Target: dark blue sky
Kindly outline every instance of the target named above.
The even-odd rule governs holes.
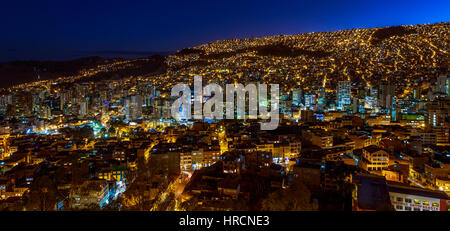
[[[111,0],[107,1],[97,0],[93,1],[71,0],[45,1],[17,1],[3,1],[0,5],[0,61],[38,59],[67,59],[90,55],[102,55],[106,51],[134,51],[138,52],[161,51],[171,51],[212,41],[231,38],[285,34],[293,34],[314,31],[326,31],[353,28],[386,26],[404,24],[417,24],[450,21],[450,0],[427,1],[408,0],[402,1],[386,0],[368,1],[358,0],[338,1],[325,0],[269,1],[264,0],[200,1],[189,0],[177,1],[137,1],[125,0],[117,1]]]

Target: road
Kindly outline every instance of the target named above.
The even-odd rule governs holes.
[[[160,196],[158,197],[150,210],[151,211],[171,211],[175,210],[176,211],[180,209],[178,207],[180,196],[183,192],[192,175],[191,173],[187,172],[183,172],[178,178],[170,183],[164,192],[160,193]]]

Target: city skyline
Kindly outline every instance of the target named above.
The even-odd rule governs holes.
[[[150,216],[161,216],[156,211],[184,211],[173,215],[171,222],[156,221],[166,226],[209,228],[235,225],[247,228],[280,227],[277,222],[296,219],[273,219],[275,215],[266,211],[394,211],[400,213],[427,211],[450,211],[450,25],[448,3],[439,1],[428,3],[416,1],[390,3],[384,2],[329,1],[271,2],[261,1],[217,3],[195,2],[136,2],[112,2],[78,3],[49,1],[17,4],[9,1],[0,11],[1,18],[14,15],[3,29],[9,33],[0,37],[0,58],[52,57],[56,59],[72,56],[75,49],[95,50],[97,55],[62,61],[21,61],[0,63],[0,211],[139,211]],[[245,211],[250,215],[211,217],[221,213],[199,213],[191,217],[191,211]],[[174,52],[147,52],[176,46]],[[250,216],[254,210],[263,216]],[[355,226],[342,219],[346,226]]]

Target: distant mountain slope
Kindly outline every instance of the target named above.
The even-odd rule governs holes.
[[[54,79],[63,76],[77,74],[82,69],[90,68],[113,61],[115,59],[105,59],[95,56],[93,57],[89,57],[68,61],[17,61],[0,64],[0,76],[1,80],[0,85],[2,88],[26,82],[38,80],[38,75],[41,80]]]
[[[5,88],[19,84],[39,80],[49,80],[61,77],[68,77],[72,76],[77,77],[83,72],[88,72],[95,69],[95,72],[84,77],[77,78],[77,82],[85,81],[88,78],[101,80],[108,79],[113,79],[124,78],[133,75],[143,75],[151,73],[164,73],[166,70],[163,56],[155,55],[145,59],[133,59],[126,65],[109,69],[104,67],[112,66],[125,60],[120,58],[115,58],[107,59],[96,56],[77,59],[69,61],[18,61],[0,64],[0,88]]]
[[[334,88],[338,80],[350,80],[354,82],[377,84],[381,80],[389,80],[401,85],[416,79],[427,81],[435,78],[438,73],[450,72],[450,22],[441,23],[405,26],[396,26],[381,28],[356,29],[337,31],[274,36],[256,38],[236,39],[217,41],[181,50],[177,53],[168,57],[169,71],[175,76],[179,75],[184,76],[188,73],[209,73],[211,79],[218,79],[225,82],[242,81],[251,81],[276,82],[283,83],[286,87],[302,84],[318,87]],[[236,78],[237,73],[241,73],[240,77]]]

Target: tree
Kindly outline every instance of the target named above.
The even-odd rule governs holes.
[[[245,211],[249,210],[248,201],[245,200],[245,199],[239,198],[241,199],[228,199],[221,202],[222,207],[225,208],[230,209],[233,211]]]
[[[78,139],[78,140],[86,138],[93,138],[94,136],[93,129],[89,126],[84,126],[82,127],[77,127],[73,128],[67,127],[60,129],[60,131],[63,135],[64,137],[68,137],[72,139]]]
[[[122,203],[124,207],[124,209],[131,210],[135,210],[144,211],[145,209],[145,188],[146,184],[145,183],[144,185],[142,181],[134,181],[134,182],[130,184],[126,191],[123,193],[122,198]]]
[[[197,210],[198,204],[200,200],[195,196],[192,196],[187,200],[183,202],[182,202],[180,206],[182,210],[189,211],[193,211]]]
[[[147,161],[142,157],[137,158],[137,167],[136,171],[132,171],[128,172],[126,178],[128,182],[127,189],[122,196],[122,200],[124,209],[133,210],[137,210],[142,211],[150,209],[150,199],[146,192],[148,192],[152,182],[153,172],[149,166]]]
[[[317,205],[311,202],[311,193],[307,187],[304,183],[300,181],[296,181],[290,188],[286,189],[281,189],[277,191],[270,194],[267,198],[263,200],[262,205],[262,210],[277,211],[305,211],[318,210]]]
[[[26,195],[26,204],[25,206],[27,210],[32,210],[45,211],[54,210],[55,204],[56,204],[57,190],[56,186],[50,177],[46,175],[37,178],[33,183],[30,188],[30,192]]]
[[[336,187],[336,191],[334,194],[333,200],[339,207],[335,209],[352,210],[352,194],[355,189],[355,185],[350,182],[349,178],[354,169],[342,164],[334,167],[335,168],[330,169],[328,175],[333,177],[335,181]]]
[[[110,136],[115,136],[120,135],[121,130],[127,127],[127,124],[122,121],[123,120],[116,119],[114,120],[110,120],[109,123],[109,128],[108,133],[109,131]]]

